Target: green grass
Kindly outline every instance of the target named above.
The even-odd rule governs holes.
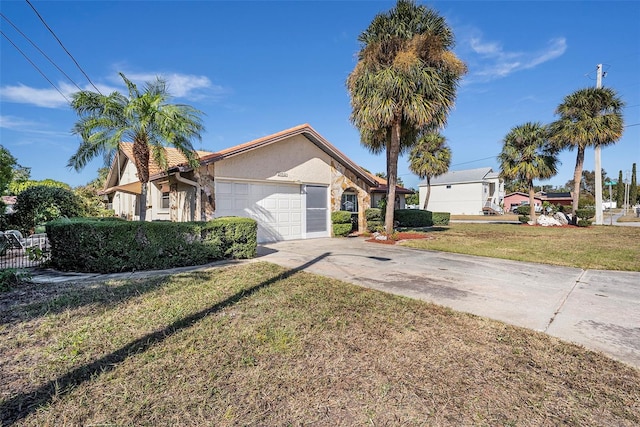
[[[542,334],[418,301],[382,293],[302,272],[292,272],[269,263],[250,264],[182,275],[135,280],[23,286],[0,295],[0,412],[3,424],[30,425],[328,425],[601,425],[634,426],[640,424],[640,371],[596,353]]]
[[[406,241],[401,244],[414,248],[458,253],[507,259],[576,267],[586,269],[600,269],[630,271],[640,271],[640,227],[594,226],[586,228],[572,227],[545,227],[514,224],[487,224],[475,223],[471,224],[455,223],[447,227],[439,227],[428,233],[428,239]]]

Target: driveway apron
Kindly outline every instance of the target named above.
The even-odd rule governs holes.
[[[640,367],[640,273],[587,270],[432,251],[421,251],[394,245],[371,243],[359,237],[349,238],[330,238],[287,241],[259,246],[257,259],[272,262],[288,268],[295,268],[310,262],[306,271],[386,292],[431,302],[458,310],[543,332],[606,354],[636,367]]]

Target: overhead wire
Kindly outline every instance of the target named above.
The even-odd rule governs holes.
[[[72,60],[78,68],[97,92],[102,95],[100,91],[92,81],[73,56],[67,49],[62,42],[40,14],[32,4],[29,0],[25,0],[29,5],[38,17],[43,24],[58,42],[63,49]]]
[[[0,34],[6,38],[24,57],[47,81],[52,86],[56,89],[65,100],[69,103],[71,102],[63,92],[53,83],[35,63],[15,44],[1,29]]]
[[[81,91],[83,89],[63,70],[40,48],[25,34],[10,20],[3,14],[0,12],[0,16],[6,20],[13,28],[27,40],[31,43],[31,45],[35,48],[59,71],[77,88]]]

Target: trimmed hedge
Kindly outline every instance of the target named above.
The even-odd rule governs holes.
[[[401,209],[399,210],[395,210],[394,215],[394,220],[398,222],[398,227],[428,227],[433,226],[432,212],[423,210],[413,209]]]
[[[353,227],[351,223],[346,224],[344,223],[337,223],[332,225],[333,231],[333,235],[337,237],[344,237],[350,234],[352,230]]]
[[[382,219],[382,210],[379,208],[369,208],[365,210],[365,214],[367,231],[372,233],[376,232],[380,232],[384,230],[384,223]]]
[[[450,213],[448,212],[432,212],[432,221],[434,225],[449,225],[450,219]]]
[[[65,271],[108,273],[127,271],[160,269],[203,264],[217,259],[230,258],[249,258],[255,256],[257,244],[257,224],[253,219],[229,217],[216,219],[208,222],[150,222],[101,220],[81,218],[61,219],[47,223],[46,229],[51,248],[51,264],[53,268]]]
[[[580,208],[576,210],[576,215],[579,219],[584,220],[588,220],[594,217],[595,215],[595,208],[591,207],[587,208]]]
[[[331,213],[331,219],[333,224],[351,224],[351,212],[345,211],[336,211]]]

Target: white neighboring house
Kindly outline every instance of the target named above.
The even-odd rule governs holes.
[[[443,175],[431,179],[431,192],[427,208],[431,212],[448,212],[452,214],[472,215],[485,214],[503,214],[502,203],[504,196],[504,181],[489,167],[455,171],[450,171]],[[419,184],[419,193],[420,207],[423,207],[427,192],[427,184],[425,180]]]

